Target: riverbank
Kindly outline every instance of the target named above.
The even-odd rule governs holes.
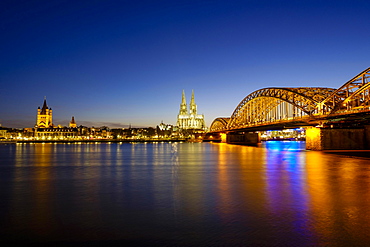
[[[148,143],[169,142],[186,142],[189,140],[185,139],[91,139],[87,140],[18,140],[4,141],[0,141],[0,144],[7,144],[26,143]]]

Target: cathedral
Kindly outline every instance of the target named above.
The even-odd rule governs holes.
[[[183,89],[182,96],[182,101],[180,105],[180,109],[179,113],[177,117],[177,126],[181,129],[195,129],[199,130],[205,128],[205,124],[204,115],[202,114],[197,114],[197,105],[195,104],[194,95],[194,91],[192,91],[192,95],[190,103],[189,112],[188,110],[184,91]]]

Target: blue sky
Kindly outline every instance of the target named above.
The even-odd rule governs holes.
[[[7,127],[31,127],[35,124],[37,107],[42,105],[45,95],[49,106],[53,109],[54,124],[67,125],[73,115],[78,125],[94,126],[125,127],[129,125],[140,127],[154,127],[161,122],[175,124],[181,101],[181,93],[184,88],[189,103],[192,89],[194,89],[198,112],[205,115],[207,127],[216,117],[230,116],[240,101],[246,96],[256,90],[267,87],[332,87],[337,88],[370,65],[369,1],[324,1],[312,0],[293,1],[261,0],[239,1],[107,1],[29,0],[25,1],[5,0],[0,3],[0,27],[2,35],[0,41],[0,123]]]

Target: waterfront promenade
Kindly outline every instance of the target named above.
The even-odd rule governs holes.
[[[177,138],[175,139],[86,139],[80,140],[76,139],[62,140],[6,140],[2,140],[1,139],[0,144],[25,143],[135,143],[133,142],[140,143],[144,143],[171,142],[194,142],[194,141],[190,139],[181,138]]]

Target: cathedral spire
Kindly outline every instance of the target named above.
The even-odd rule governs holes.
[[[192,95],[190,105],[194,105],[195,104],[194,95],[194,90],[192,90]]]
[[[182,115],[186,114],[188,113],[187,109],[187,105],[185,95],[184,89],[182,92],[182,101],[180,105],[180,110],[179,114]]]
[[[190,103],[190,114],[197,114],[197,106],[195,102],[194,95],[194,90],[192,90],[192,95]]]
[[[186,102],[185,93],[183,89],[182,94],[182,104],[186,104]]]

